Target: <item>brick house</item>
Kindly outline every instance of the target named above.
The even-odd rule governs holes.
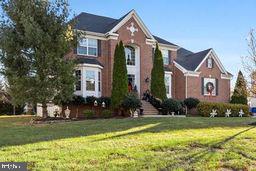
[[[150,79],[152,66],[153,52],[157,42],[163,55],[165,74],[165,78],[166,92],[168,97],[182,100],[188,97],[195,97],[204,101],[209,101],[228,102],[230,97],[230,82],[232,75],[227,72],[213,49],[209,49],[195,53],[156,36],[151,33],[135,11],[133,10],[118,19],[110,18],[86,13],[82,13],[75,17],[76,22],[75,29],[83,34],[79,39],[78,47],[72,52],[78,60],[79,64],[77,67],[76,74],[78,81],[75,87],[75,94],[80,95],[84,97],[89,96],[111,96],[111,86],[115,46],[118,42],[122,40],[125,46],[125,50],[127,63],[128,79],[129,83],[137,90],[140,96],[147,90],[150,89]]]

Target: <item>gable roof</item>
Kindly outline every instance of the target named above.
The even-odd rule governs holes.
[[[186,69],[190,71],[192,71],[196,70],[196,69],[208,54],[212,49],[209,49],[195,53],[192,52],[183,48],[178,49],[177,58],[175,61],[180,65]]]
[[[173,46],[177,46],[177,45],[170,42],[166,40],[161,38],[154,35],[153,36],[157,41],[159,43]]]
[[[93,32],[100,33],[105,33],[112,29],[112,27],[114,27],[118,20],[112,18],[96,15],[83,12],[79,14],[79,15],[74,18],[75,22],[74,29],[80,30]]]
[[[157,36],[152,35],[146,27],[142,21],[133,9],[126,14],[120,18],[118,19],[97,15],[83,12],[76,16],[73,20],[74,21],[75,21],[74,29],[92,32],[105,34],[109,32],[114,31],[115,27],[118,27],[119,23],[121,26],[123,20],[129,16],[127,15],[134,15],[142,26],[140,27],[144,27],[144,30],[145,32],[159,43],[174,46],[178,46],[174,44]]]

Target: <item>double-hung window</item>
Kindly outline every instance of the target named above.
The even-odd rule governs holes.
[[[169,54],[168,50],[161,50],[163,58],[163,61],[164,65],[169,65]]]
[[[96,56],[99,54],[97,54],[98,50],[98,41],[96,39],[86,38],[81,38],[79,41],[79,43],[77,49],[77,54],[80,55]]]

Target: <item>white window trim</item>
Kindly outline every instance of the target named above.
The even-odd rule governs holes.
[[[204,91],[204,96],[217,96],[216,93],[217,93],[216,90],[217,92],[216,87],[216,79],[214,78],[204,78]],[[206,80],[208,79],[209,80],[214,80],[214,85],[215,86],[214,89],[215,87],[214,92],[212,95],[206,93],[205,90],[205,85],[207,81],[205,81]],[[208,81],[208,82],[209,82],[210,81]]]
[[[168,98],[172,98],[172,72],[165,72],[165,77],[168,76],[169,78],[169,92],[170,93],[166,94]],[[165,85],[166,87],[166,84]]]
[[[86,39],[86,46],[84,46],[80,45],[80,44],[80,40],[78,43],[77,50],[77,54],[83,56],[84,56],[98,57],[98,43],[97,39],[89,38],[80,38],[82,39]],[[89,39],[93,40],[97,40],[96,41],[96,55],[90,55],[89,52],[89,48],[95,48],[94,46],[89,46]],[[79,47],[79,46],[83,47],[87,49],[87,54],[83,54],[79,53],[78,49]]]
[[[165,65],[169,65],[170,64],[169,51],[168,49],[161,49],[162,56],[163,58],[163,64]],[[165,60],[164,59],[167,58],[168,59],[168,63],[166,64],[165,62],[164,64]],[[166,54],[167,51],[167,56],[165,56],[163,55],[164,53],[163,54],[164,50]]]
[[[213,67],[213,60],[214,62],[213,58],[209,57],[207,60],[207,68],[212,69]],[[211,66],[209,66],[209,61],[211,61]]]

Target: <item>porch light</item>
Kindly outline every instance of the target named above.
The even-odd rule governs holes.
[[[98,106],[98,103],[95,99],[94,104],[94,106]]]
[[[149,78],[148,76],[145,80],[146,83],[149,83]]]

